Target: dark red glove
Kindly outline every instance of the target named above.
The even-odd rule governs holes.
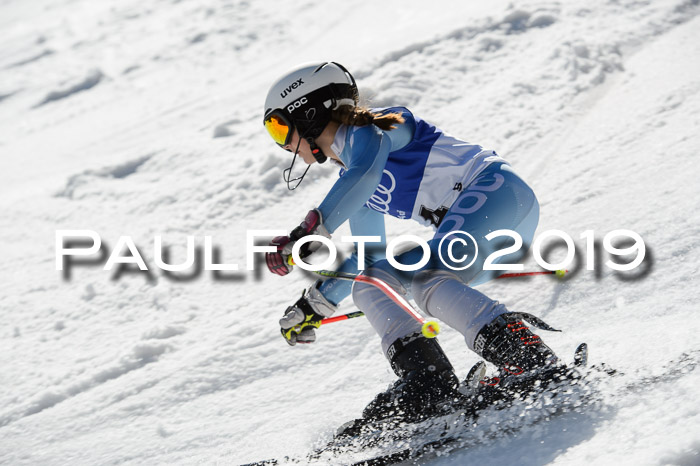
[[[289,236],[279,236],[274,238],[270,244],[272,246],[276,246],[277,252],[266,252],[266,262],[269,270],[273,273],[284,276],[290,273],[293,267],[288,263],[288,259],[291,254],[294,243],[305,236],[316,234],[330,238],[330,235],[323,225],[321,213],[316,208],[308,212],[303,222],[291,232]],[[320,243],[316,242],[307,242],[300,248],[299,255],[302,259],[307,257],[320,247]]]
[[[303,222],[291,232],[290,237],[291,241],[295,242],[305,236],[313,234],[320,234],[324,236],[331,237],[322,225],[321,213],[316,208],[308,212]],[[311,242],[305,244],[300,248],[299,257],[303,258],[307,257],[319,247],[319,245]],[[316,231],[322,229],[321,233]]]
[[[273,273],[284,276],[290,273],[293,267],[288,262],[288,258],[291,254],[291,250],[293,243],[288,236],[278,236],[271,241],[270,246],[277,246],[277,251],[273,253],[266,253],[266,262],[269,270]]]

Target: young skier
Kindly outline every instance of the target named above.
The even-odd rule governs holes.
[[[273,84],[265,101],[264,124],[271,137],[281,147],[295,154],[291,165],[285,172],[285,180],[293,190],[304,176],[290,180],[292,167],[298,154],[306,164],[323,163],[329,157],[342,166],[340,176],[321,203],[287,236],[275,237],[271,243],[277,251],[265,254],[269,270],[284,277],[293,269],[288,261],[294,242],[310,234],[329,236],[347,220],[354,236],[379,236],[378,247],[366,249],[364,274],[377,277],[405,296],[411,295],[421,310],[462,333],[469,348],[499,368],[503,376],[528,372],[557,362],[554,352],[523,324],[523,314],[509,312],[504,305],[472,288],[493,278],[493,272],[482,270],[487,257],[498,248],[484,238],[491,232],[507,228],[520,234],[526,249],[532,240],[539,216],[539,206],[533,191],[496,152],[454,138],[402,107],[369,110],[358,106],[358,91],[354,78],[342,65],[329,62],[299,66]],[[332,315],[340,302],[352,292],[354,304],[362,311],[381,338],[382,348],[399,380],[373,400],[362,415],[367,418],[381,418],[398,409],[407,414],[416,414],[454,396],[458,383],[451,364],[436,340],[423,337],[420,325],[380,290],[367,284],[330,279],[314,283],[280,320],[281,333],[290,345],[315,342],[315,329],[308,323]],[[417,271],[405,272],[392,267],[384,256],[385,235],[384,214],[433,226],[436,232],[430,244],[430,260]],[[417,264],[426,253],[418,246],[395,257],[402,264]],[[340,266],[339,271],[358,273],[358,250]],[[478,242],[478,248],[465,237],[462,232],[468,233]],[[301,250],[302,257],[313,252],[306,244]],[[455,236],[464,239],[448,245]],[[465,269],[466,257],[474,262]]]

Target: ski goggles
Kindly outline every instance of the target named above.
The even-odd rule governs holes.
[[[277,144],[283,147],[290,143],[292,134],[295,126],[279,111],[274,111],[264,118],[264,125],[268,133]]]

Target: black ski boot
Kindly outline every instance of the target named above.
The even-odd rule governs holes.
[[[452,366],[437,341],[416,334],[394,341],[387,353],[392,368],[399,378],[388,390],[379,394],[363,411],[363,419],[382,419],[393,416],[400,416],[405,418],[418,420],[436,411],[441,403],[460,397],[457,391],[459,383]]]
[[[497,366],[503,376],[518,375],[535,370],[556,365],[558,360],[554,352],[542,341],[538,335],[533,334],[523,321],[527,320],[542,329],[555,330],[537,318],[528,314],[514,313],[506,313],[500,315],[480,331],[475,341],[475,351],[487,361]]]

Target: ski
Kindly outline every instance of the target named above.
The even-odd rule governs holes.
[[[511,426],[499,424],[500,431],[491,437],[498,437],[515,433],[523,429],[552,419],[558,415],[573,412],[586,413],[591,406],[601,402],[601,393],[596,383],[611,381],[609,377],[618,377],[625,375],[605,365],[605,364],[591,367],[576,379],[577,383],[573,385],[565,381],[531,392],[526,398],[535,403],[540,398],[549,394],[560,397],[559,401],[553,404],[547,415],[532,419],[528,424]],[[346,463],[355,466],[385,466],[407,461],[416,461],[431,453],[438,452],[442,455],[455,450],[483,444],[484,437],[471,438],[462,431],[423,443],[415,446],[357,461]],[[700,352],[682,354],[680,358],[671,362],[662,375],[646,375],[633,382],[624,383],[619,393],[628,393],[637,391],[648,390],[650,386],[662,383],[672,383],[677,379],[695,369],[700,363]],[[574,359],[574,368],[581,368],[586,365],[588,357],[587,347],[584,343],[577,348]],[[571,396],[571,389],[578,386],[581,396]],[[479,413],[482,420],[488,420],[486,409]],[[494,405],[496,411],[507,407]]]
[[[407,419],[401,416],[376,420],[360,418],[343,424],[329,442],[302,458],[269,459],[240,466],[268,466],[280,464],[325,464],[343,457],[343,464],[383,466],[417,458],[423,455],[450,445],[461,446],[464,442],[463,434],[483,416],[492,410],[500,411],[509,408],[515,400],[536,400],[548,393],[556,397],[558,388],[570,388],[582,378],[575,364],[587,361],[587,347],[585,343],[576,350],[574,367],[557,366],[543,371],[534,372],[527,377],[520,377],[517,382],[505,383],[499,387],[481,384],[485,371],[485,364],[479,361],[469,372],[460,389],[464,397],[458,402],[446,403],[430,414],[417,419]],[[410,446],[396,450],[396,446],[404,443]],[[367,458],[374,449],[376,454]],[[353,460],[359,456],[364,459]]]
[[[241,466],[269,466],[281,464],[335,464],[381,466],[417,460],[433,453],[444,455],[452,451],[481,445],[490,440],[516,434],[528,428],[567,413],[593,414],[603,409],[615,397],[648,390],[650,386],[674,382],[700,365],[700,351],[685,353],[658,370],[656,374],[649,374],[648,369],[640,370],[638,377],[628,376],[603,364],[585,368],[588,357],[587,346],[583,344],[576,350],[569,377],[539,385],[533,378],[529,394],[511,390],[500,398],[484,399],[479,406],[453,405],[452,412],[411,423],[397,419],[380,421],[356,420],[343,424],[334,438],[304,457],[285,457],[249,463]],[[462,384],[465,392],[476,389],[478,394],[485,364],[477,362]],[[617,385],[613,392],[602,388],[610,384]],[[524,420],[520,416],[525,410],[530,413]]]
[[[308,456],[308,460],[322,461],[341,456],[356,456],[372,450],[378,450],[378,454],[359,461],[346,461],[350,465],[386,465],[417,458],[425,454],[450,445],[457,448],[467,441],[464,434],[483,417],[489,418],[489,412],[509,409],[515,402],[534,403],[545,403],[544,397],[556,398],[560,393],[573,392],[559,398],[568,398],[559,406],[565,411],[568,405],[584,406],[581,400],[586,398],[584,376],[580,371],[587,360],[587,346],[584,342],[576,349],[573,367],[558,366],[536,371],[526,376],[512,377],[494,386],[482,383],[486,365],[481,361],[474,366],[459,390],[466,396],[460,401],[448,403],[429,416],[416,420],[404,419],[400,417],[377,420],[356,419],[342,426],[334,438],[323,447]],[[409,445],[397,450],[395,445]],[[546,416],[551,416],[551,412],[547,409]]]

